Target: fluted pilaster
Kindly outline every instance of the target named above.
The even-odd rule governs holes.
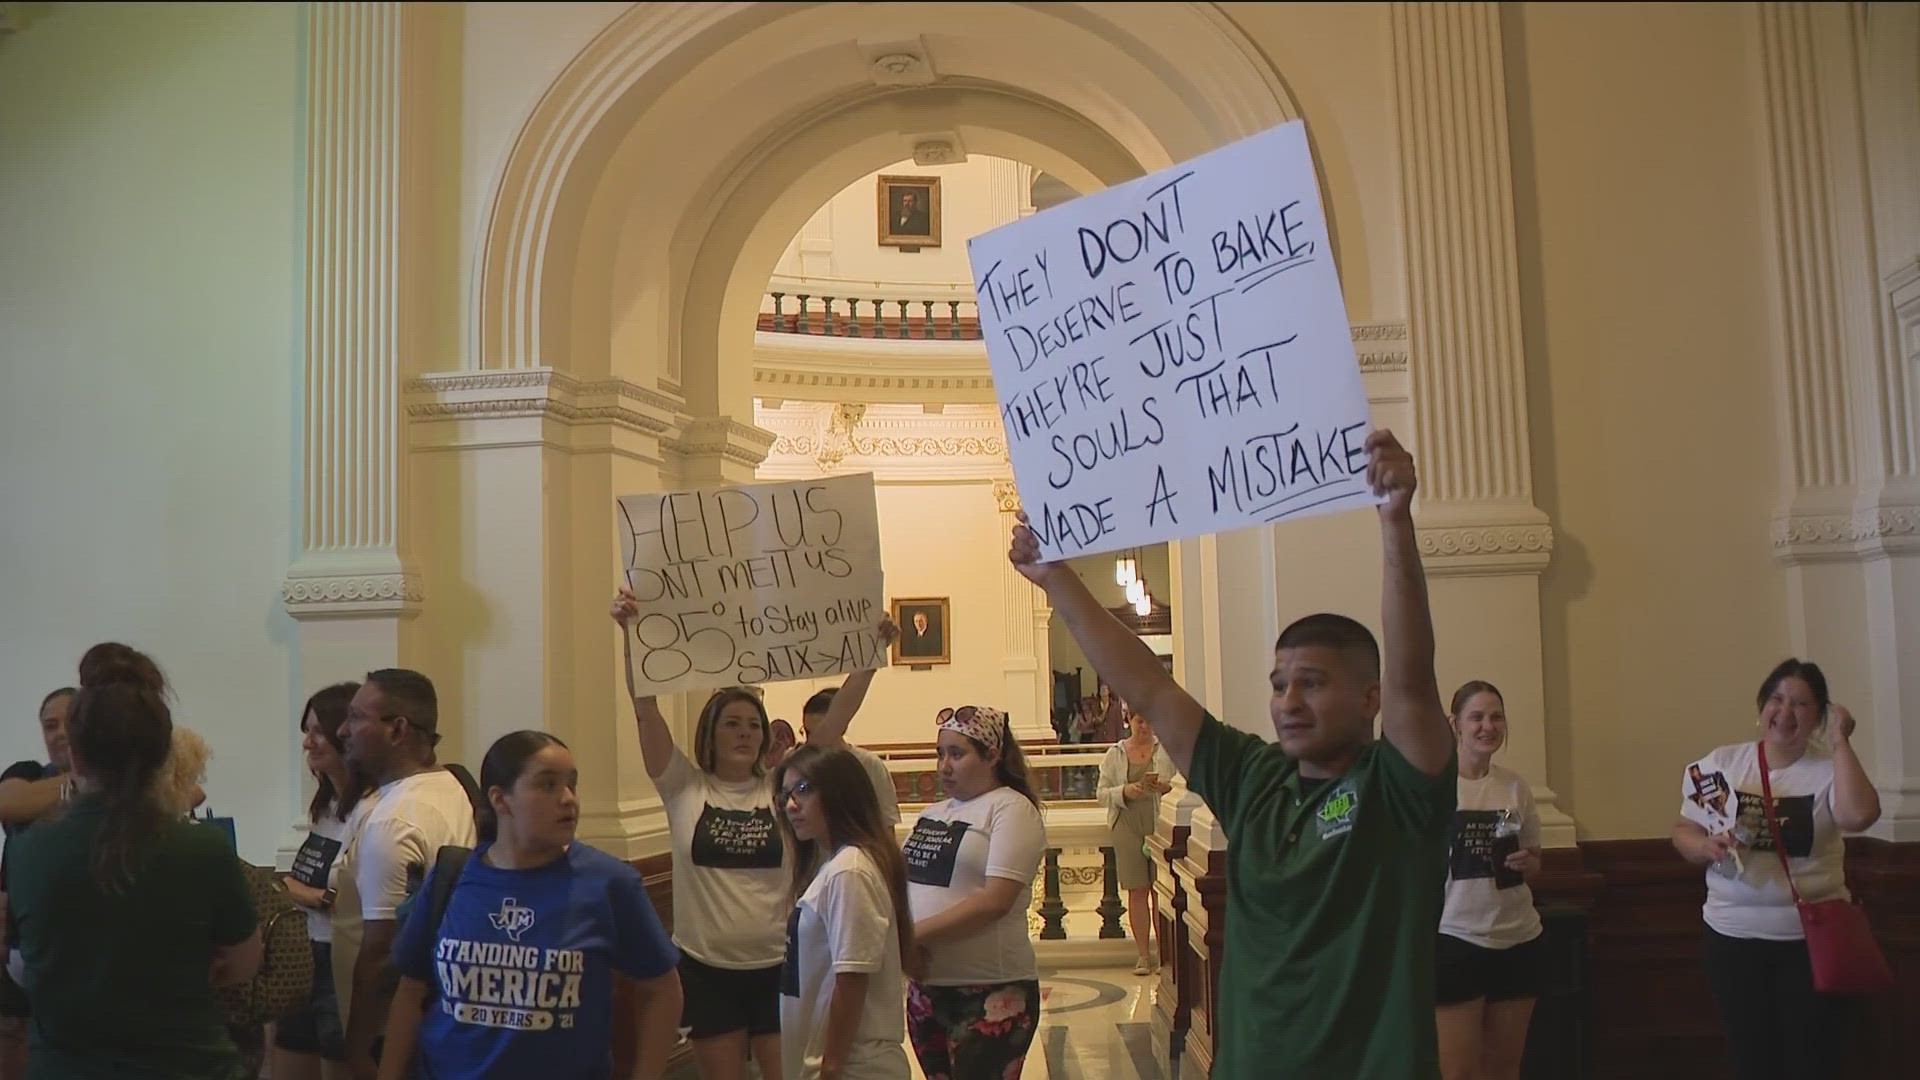
[[[1533,504],[1502,38],[1497,5],[1489,3],[1394,3],[1391,12],[1406,235],[1415,451],[1422,470],[1422,552],[1434,574],[1496,572],[1544,568],[1552,545],[1551,527]]]
[[[315,3],[307,6],[306,230],[303,414],[302,552],[282,587],[285,603],[295,618],[387,613],[409,615],[423,598],[422,584],[403,564],[400,548],[405,456],[399,397],[404,357],[417,343],[421,314],[407,285],[420,253],[413,237],[415,165],[406,97],[415,16],[402,3]]]

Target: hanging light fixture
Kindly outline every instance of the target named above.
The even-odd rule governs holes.
[[[1129,560],[1125,554],[1117,555],[1114,566],[1115,584],[1124,587],[1129,583]]]
[[[1144,582],[1136,577],[1133,582],[1127,586],[1125,595],[1129,603],[1137,605],[1143,597],[1147,595],[1147,590]]]
[[[1152,596],[1143,590],[1139,597],[1133,601],[1133,609],[1135,614],[1142,619],[1146,618],[1152,610]]]

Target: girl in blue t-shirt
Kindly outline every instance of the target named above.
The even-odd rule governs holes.
[[[421,1077],[431,1080],[538,1077],[544,1080],[599,1080],[617,1075],[658,1078],[674,1043],[681,1005],[676,952],[647,897],[636,869],[575,839],[579,813],[576,762],[564,742],[545,732],[521,731],[497,739],[483,761],[480,780],[488,805],[477,823],[481,844],[466,861],[437,925],[429,902],[416,903],[395,946],[395,965],[403,977],[389,1016],[381,1080]],[[611,1030],[614,973],[636,980],[641,1008],[636,1047],[625,1046],[616,1073]],[[418,895],[433,896],[431,873]]]

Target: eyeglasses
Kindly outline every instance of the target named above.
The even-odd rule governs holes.
[[[799,779],[786,789],[783,795],[783,799],[803,798],[812,795],[815,790],[814,785],[809,780]]]
[[[403,714],[374,714],[350,709],[347,715],[348,722],[374,721],[387,722],[397,720],[410,723]]]

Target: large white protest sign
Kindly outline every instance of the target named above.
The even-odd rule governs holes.
[[[838,675],[885,665],[887,653],[876,632],[884,607],[873,476],[863,474],[827,479],[620,497],[616,511],[627,583],[640,602],[640,615],[630,626],[634,686],[640,695]]]
[[[1364,476],[1370,420],[1302,122],[1297,121],[985,234],[969,242],[981,321],[1018,488],[1046,559],[1053,560],[1375,503]]]

